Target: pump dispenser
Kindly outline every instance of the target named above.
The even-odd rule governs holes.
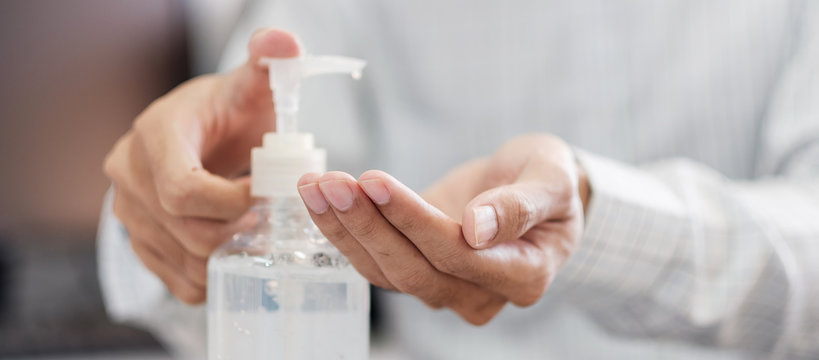
[[[301,80],[309,76],[339,73],[352,75],[354,79],[358,79],[366,63],[362,60],[337,56],[324,56],[312,57],[308,56],[301,58],[278,59],[274,58],[262,58],[260,62],[268,66],[270,87],[272,91],[276,117],[276,131],[264,135],[263,146],[252,150],[252,182],[251,191],[253,196],[283,196],[298,195],[296,185],[299,177],[308,172],[326,172],[326,154],[324,150],[315,148],[313,134],[298,132],[299,93]]]
[[[329,359],[367,359],[369,344],[369,285],[338,250],[326,239],[312,222],[298,194],[297,183],[300,176],[308,172],[324,172],[326,167],[326,151],[315,147],[313,134],[298,132],[299,91],[301,79],[322,74],[344,73],[359,77],[365,64],[363,60],[334,56],[303,57],[282,59],[263,58],[260,62],[268,67],[276,115],[276,131],[264,134],[262,146],[251,150],[251,193],[257,200],[251,211],[256,214],[258,221],[254,227],[236,235],[213,253],[208,262],[208,360]]]

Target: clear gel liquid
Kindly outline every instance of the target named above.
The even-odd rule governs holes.
[[[212,256],[208,264],[208,360],[338,359],[359,360],[368,359],[369,335],[369,284],[330,243],[325,240],[304,213],[282,206],[277,208],[262,207],[258,212],[262,220],[256,228],[235,237]]]
[[[368,328],[369,308],[361,304],[369,304],[369,286],[351,266],[343,270],[333,269],[305,269],[298,267],[277,266],[265,268],[263,260],[232,256],[212,261],[209,267],[209,277],[215,279],[209,295],[209,332],[209,338],[217,340],[209,344],[210,359],[230,360],[293,359],[368,359],[368,339],[360,337],[369,335]]]

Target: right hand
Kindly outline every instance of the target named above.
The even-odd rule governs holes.
[[[132,247],[143,263],[162,280],[171,292],[183,302],[194,304],[204,302],[207,279],[206,263],[211,252],[237,232],[251,225],[254,220],[247,211],[251,204],[248,178],[239,176],[248,169],[250,149],[259,144],[263,133],[273,130],[275,117],[266,67],[259,65],[260,57],[296,57],[300,51],[298,42],[292,34],[280,30],[266,29],[255,32],[249,43],[249,61],[229,74],[201,76],[186,82],[155,101],[137,117],[132,127],[115,145],[105,159],[104,170],[115,186],[114,212],[128,230]]]

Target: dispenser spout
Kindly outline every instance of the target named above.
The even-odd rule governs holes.
[[[262,58],[259,63],[269,68],[269,83],[272,91],[276,115],[276,133],[293,133],[298,132],[299,91],[301,79],[309,76],[338,73],[351,75],[355,79],[359,79],[362,71],[366,64],[365,60],[339,56],[304,56],[292,58]]]

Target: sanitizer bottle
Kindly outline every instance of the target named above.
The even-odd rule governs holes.
[[[257,200],[252,210],[259,220],[254,227],[235,236],[213,253],[208,262],[208,360],[336,359],[359,360],[368,358],[369,336],[369,286],[344,257],[321,233],[311,220],[297,192],[297,181],[304,172],[325,172],[326,154],[324,150],[315,148],[312,134],[297,132],[300,80],[308,76],[331,73],[347,73],[358,79],[365,63],[360,60],[333,56],[303,57],[287,59],[262,59],[262,63],[268,66],[276,113],[276,132],[264,134],[263,146],[251,150],[252,194]]]

